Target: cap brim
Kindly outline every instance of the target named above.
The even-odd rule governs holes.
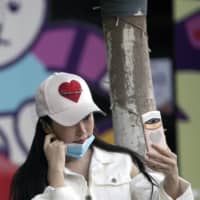
[[[50,114],[49,116],[56,122],[64,126],[72,126],[76,124],[80,121],[86,116],[90,113],[95,112],[99,112],[104,115],[106,115],[97,105],[93,103],[94,104],[86,105],[77,105],[73,107],[73,106],[69,109],[67,109],[61,112],[54,114]]]

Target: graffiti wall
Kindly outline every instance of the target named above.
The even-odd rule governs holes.
[[[0,25],[1,29],[0,40],[0,89],[1,93],[0,98],[0,164],[0,199],[7,200],[10,181],[12,176],[16,169],[25,159],[30,147],[34,132],[35,125],[37,118],[35,111],[34,94],[40,82],[53,72],[58,71],[62,71],[73,72],[79,74],[87,79],[91,87],[96,87],[94,88],[105,96],[105,91],[101,83],[104,79],[106,64],[105,47],[102,33],[98,28],[88,24],[84,24],[73,21],[56,24],[51,24],[47,22],[46,17],[48,6],[48,2],[43,0],[30,1],[22,0],[20,1],[1,1]]]
[[[175,0],[174,3],[175,35],[175,47],[176,69],[177,70],[176,75],[177,85],[176,83],[177,95],[177,100],[179,112],[178,121],[177,123],[178,127],[178,149],[180,157],[180,166],[181,174],[192,183],[192,186],[194,190],[195,199],[200,199],[200,182],[198,174],[199,174],[200,162],[198,158],[198,151],[200,137],[199,130],[199,121],[200,109],[199,105],[200,99],[199,89],[200,79],[200,14],[200,3],[195,1],[191,1]]]
[[[28,1],[24,0],[16,1],[8,1],[2,0],[0,3],[1,12],[0,13],[0,200],[7,200],[8,196],[11,179],[18,166],[25,160],[31,144],[37,119],[35,111],[34,95],[40,82],[52,73],[56,71],[61,71],[77,73],[85,78],[88,82],[97,100],[101,104],[106,104],[106,108],[109,113],[108,92],[109,88],[106,61],[106,52],[102,30],[93,25],[76,21],[70,21],[51,23],[47,21],[48,5],[48,0],[40,0]],[[172,76],[172,63],[170,58],[151,59],[154,86],[157,104],[159,109],[165,112],[171,112],[172,98],[171,82]],[[97,127],[102,138],[111,143],[115,142],[114,141],[111,118],[109,114],[103,119],[97,119]]]

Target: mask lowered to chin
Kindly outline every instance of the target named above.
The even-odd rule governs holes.
[[[73,143],[67,144],[66,151],[66,156],[72,157],[75,158],[79,158],[83,156],[84,156],[84,155],[87,151],[90,146],[94,140],[95,138],[96,137],[92,134],[83,144]]]

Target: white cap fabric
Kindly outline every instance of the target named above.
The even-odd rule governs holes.
[[[36,111],[39,117],[48,116],[58,123],[64,126],[70,126],[74,125],[90,113],[96,111],[104,113],[94,102],[89,88],[86,82],[79,76],[74,74],[68,73],[60,72],[58,73],[54,73],[41,83],[40,87],[37,91],[35,99],[36,101]]]

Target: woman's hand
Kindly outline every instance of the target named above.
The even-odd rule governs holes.
[[[164,186],[165,190],[171,197],[175,199],[176,198],[181,194],[181,184],[180,184],[178,168],[177,163],[177,157],[169,148],[165,149],[156,144],[152,144],[152,146],[155,151],[153,152],[148,152],[146,155],[145,162],[149,168],[162,173],[165,175]]]
[[[48,164],[48,180],[50,185],[54,187],[64,186],[64,176],[63,172],[65,165],[65,152],[66,146],[63,142],[56,139],[54,134],[49,134],[47,135],[46,135],[44,143],[44,151]]]

